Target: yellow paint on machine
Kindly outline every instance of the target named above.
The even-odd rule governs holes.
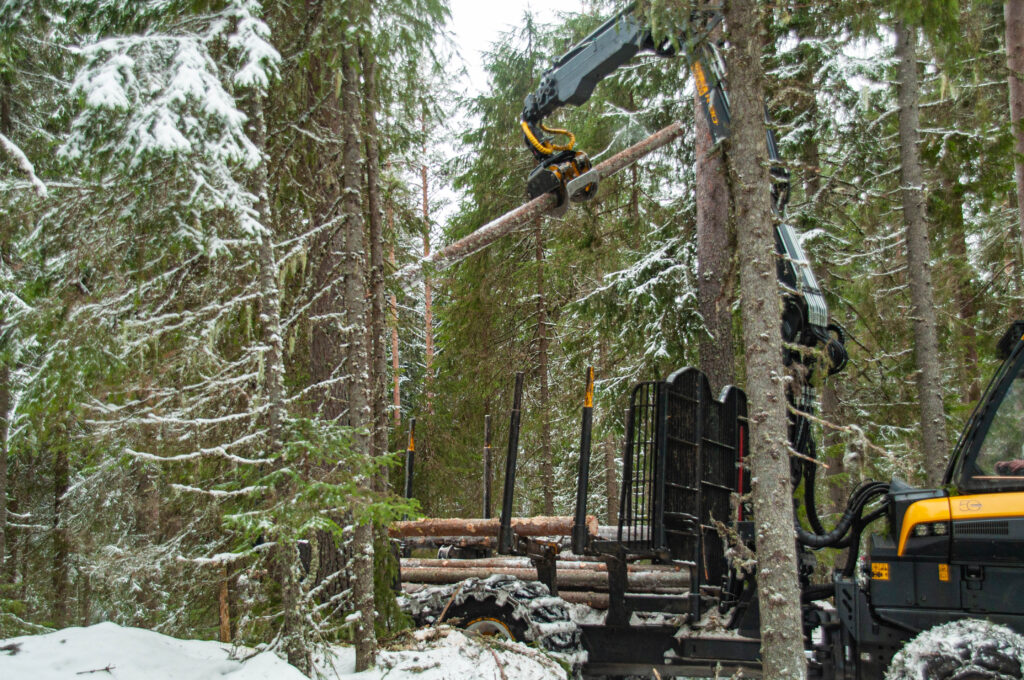
[[[994,519],[1024,517],[1024,492],[1010,492],[1006,493],[983,494],[929,499],[916,502],[909,507],[903,519],[898,547],[898,555],[903,556],[906,542],[914,527],[921,524],[943,521]]]

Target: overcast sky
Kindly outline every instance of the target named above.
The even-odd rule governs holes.
[[[486,76],[482,68],[481,54],[489,49],[502,33],[522,25],[524,13],[530,12],[539,23],[556,22],[558,12],[573,12],[581,10],[582,0],[557,0],[553,3],[534,0],[449,0],[452,17],[450,28],[466,66],[470,81],[468,85],[474,93],[482,92],[487,86]],[[552,60],[561,55],[551,55]]]

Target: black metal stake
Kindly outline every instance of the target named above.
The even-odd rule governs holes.
[[[576,508],[571,540],[572,552],[578,555],[583,554],[587,549],[589,541],[589,535],[586,524],[587,504],[589,489],[589,482],[593,409],[594,379],[594,371],[592,366],[587,368],[586,379],[585,400],[582,415]]]
[[[492,462],[491,453],[491,415],[485,415],[484,432],[483,471],[483,518],[487,519],[491,518],[491,509],[492,471],[491,466]]]
[[[511,528],[511,521],[517,463],[518,443],[520,427],[521,409],[524,375],[520,371],[516,376],[513,405],[510,417],[508,448],[506,459],[502,512],[500,522],[498,549],[499,554],[512,554],[514,550],[514,538]]]
[[[414,440],[416,419],[412,418],[410,421],[408,441],[406,453],[405,466],[404,495],[405,499],[412,499],[412,494],[413,474],[415,454],[415,444]],[[408,519],[407,515],[402,518]]]

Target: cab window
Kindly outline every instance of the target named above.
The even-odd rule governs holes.
[[[986,481],[998,484],[1003,481],[1024,482],[1024,378],[1019,376],[1012,382],[993,419],[975,460],[973,479],[980,481]]]

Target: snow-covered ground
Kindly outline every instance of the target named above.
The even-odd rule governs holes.
[[[271,653],[263,653],[243,661],[229,659],[231,646],[212,641],[180,640],[146,630],[121,627],[111,623],[103,623],[84,628],[70,628],[43,635],[19,637],[0,641],[0,677],[4,680],[67,680],[78,677],[109,678],[116,680],[211,680],[225,677],[234,680],[303,680],[306,676]],[[471,679],[544,680],[567,677],[566,672],[551,658],[521,644],[470,637],[457,630],[442,627],[436,630],[420,630],[406,636],[391,649],[381,652],[375,669],[358,674],[354,673],[354,653],[350,648],[338,647],[332,660],[319,666],[324,677],[340,680],[441,680]]]

